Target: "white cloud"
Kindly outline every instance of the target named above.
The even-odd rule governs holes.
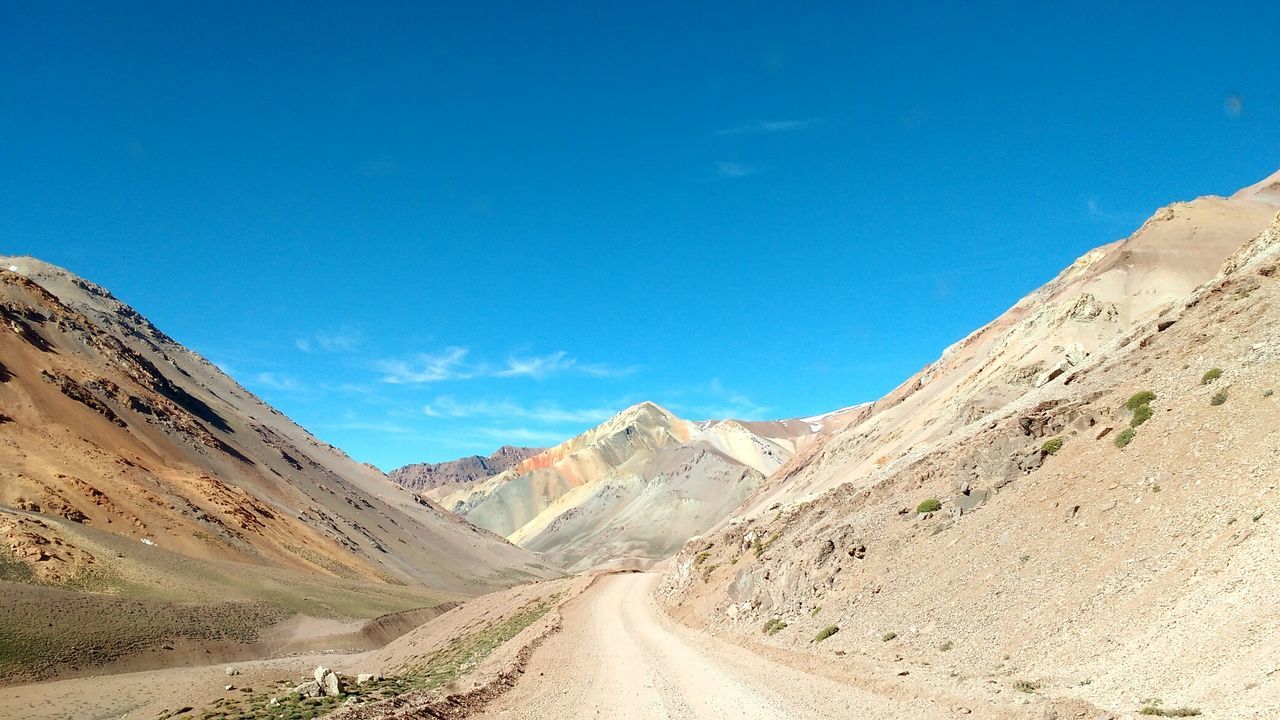
[[[392,384],[411,384],[436,382],[473,377],[475,375],[465,367],[464,363],[469,351],[461,347],[450,347],[438,354],[418,354],[412,361],[385,360],[377,363],[377,367],[383,374],[382,381]]]
[[[335,331],[322,331],[306,337],[295,339],[295,347],[301,351],[308,352],[315,350],[327,352],[346,352],[356,349],[360,344],[362,340],[361,334],[357,331],[352,329],[343,329]]]
[[[442,418],[466,418],[481,417],[528,420],[543,424],[598,423],[610,417],[616,412],[616,408],[563,408],[554,404],[546,403],[529,407],[508,400],[496,401],[483,400],[467,402],[460,402],[449,396],[439,396],[430,404],[423,407],[422,412],[429,417]]]
[[[493,373],[496,377],[519,377],[523,376],[538,379],[543,378],[551,374],[572,368],[577,361],[569,356],[563,350],[545,356],[524,357],[510,356],[506,362],[506,367]]]
[[[363,431],[386,434],[406,434],[412,432],[409,428],[394,423],[359,421],[350,421],[337,423],[322,423],[315,426],[319,428],[335,430],[348,430]]]
[[[724,178],[737,178],[746,177],[757,173],[756,169],[736,162],[728,161],[721,161],[716,163],[716,172],[719,177]]]
[[[1242,115],[1244,107],[1243,102],[1243,98],[1238,94],[1229,94],[1224,102],[1224,110],[1230,117],[1238,117]]]
[[[450,347],[437,354],[420,354],[409,360],[380,360],[374,366],[383,373],[382,382],[394,384],[415,384],[489,377],[494,378],[525,378],[540,379],[567,372],[574,372],[594,377],[619,377],[631,374],[638,369],[634,366],[620,368],[601,363],[581,363],[563,350],[540,356],[527,356],[511,355],[504,362],[495,364],[482,362],[474,363],[468,361],[469,349],[460,347]]]
[[[794,119],[792,120],[756,120],[736,126],[713,131],[715,135],[741,135],[775,133],[805,129],[819,122],[815,119]]]

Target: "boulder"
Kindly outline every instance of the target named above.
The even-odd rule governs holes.
[[[362,685],[371,682],[378,682],[381,678],[378,674],[362,673],[357,675],[356,685]]]
[[[311,698],[320,697],[323,693],[320,684],[314,681],[307,681],[293,688],[291,692],[296,693],[302,697],[307,698]]]
[[[335,697],[342,694],[342,684],[340,676],[331,670],[318,665],[314,673],[315,681],[325,696]]]

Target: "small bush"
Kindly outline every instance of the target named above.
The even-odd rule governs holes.
[[[1223,375],[1224,371],[1220,368],[1215,367],[1205,372],[1201,379],[1201,384],[1206,385],[1218,379]]]
[[[916,512],[920,514],[939,511],[942,507],[940,499],[935,498],[928,498],[920,503],[916,508]]]
[[[889,631],[882,636],[882,641],[885,642],[891,641],[897,637],[897,633],[893,631]]]
[[[767,541],[763,542],[758,536],[753,544],[753,550],[756,558],[760,558],[779,537],[776,535]]]
[[[1151,418],[1154,414],[1149,404],[1143,404],[1134,409],[1130,423],[1130,427],[1136,428]]]
[[[696,557],[693,563],[694,567],[697,567],[703,564],[710,556],[710,552],[706,551],[701,551]]]
[[[1114,441],[1115,446],[1122,449],[1128,445],[1136,434],[1136,430],[1131,427],[1124,430],[1117,435]]]
[[[811,617],[816,617],[816,615],[820,613],[822,609],[821,606],[816,606],[810,609],[810,613]]]
[[[1141,707],[1138,712],[1138,715],[1164,717],[1189,717],[1201,715],[1201,711],[1197,708],[1182,707],[1176,708],[1161,708],[1153,704],[1149,704]]]
[[[1155,392],[1144,390],[1136,393],[1129,398],[1125,403],[1125,408],[1131,411],[1136,410],[1139,406],[1147,405],[1156,398]]]
[[[1026,680],[1018,680],[1013,687],[1020,692],[1028,693],[1032,693],[1039,689],[1039,684]]]
[[[1211,397],[1210,402],[1210,406],[1219,406],[1225,403],[1228,398],[1228,393],[1226,388],[1222,388]]]
[[[1064,443],[1063,439],[1055,437],[1045,441],[1042,447],[1042,451],[1047,454],[1050,455],[1056,454],[1062,447]]]
[[[1274,395],[1274,391],[1270,389],[1267,390],[1263,391],[1262,396],[1264,398],[1268,398]]]
[[[814,642],[821,642],[835,634],[839,631],[839,627],[836,625],[829,625],[818,632],[814,639]]]
[[[763,633],[769,636],[771,636],[779,632],[787,627],[787,624],[779,618],[772,618],[763,625]]]
[[[952,641],[948,640],[940,644],[938,648],[941,651],[945,652],[951,650],[954,646]]]

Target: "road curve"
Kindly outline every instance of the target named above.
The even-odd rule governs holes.
[[[547,640],[535,653],[519,683],[475,717],[497,720],[591,718],[702,720],[729,718],[745,720],[884,718],[919,718],[932,716],[935,709],[910,701],[897,701],[779,664],[741,647],[673,622],[651,598],[660,576],[649,574],[623,574],[603,577],[589,592],[564,607],[564,629]]]

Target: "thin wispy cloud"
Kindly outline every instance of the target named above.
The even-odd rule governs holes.
[[[581,363],[565,351],[558,351],[545,355],[510,355],[501,363],[472,362],[468,359],[469,349],[460,347],[450,347],[437,354],[420,354],[408,360],[382,360],[374,364],[382,374],[382,382],[394,384],[418,384],[479,378],[527,378],[539,380],[558,374],[577,373],[594,377],[618,377],[630,374],[636,370],[636,366],[616,367],[600,363]]]
[[[272,372],[258,372],[249,378],[249,385],[275,390],[281,390],[290,391],[299,389],[300,385],[297,381],[290,377]]]
[[[319,351],[328,352],[348,352],[356,349],[362,343],[362,336],[358,331],[351,329],[343,329],[335,331],[323,331],[295,339],[295,347],[299,350],[305,352]]]
[[[744,393],[726,387],[719,378],[714,378],[708,383],[669,393],[670,400],[666,403],[672,410],[692,419],[725,419],[756,420],[767,419],[771,409],[757,403]]]
[[[460,402],[449,396],[441,396],[422,408],[423,414],[436,418],[474,418],[478,417],[527,420],[543,424],[598,423],[610,417],[616,412],[616,408],[565,408],[549,403],[527,406],[509,400],[495,401],[484,400],[465,402]]]
[[[546,446],[550,446],[560,443],[567,439],[563,434],[550,430],[543,430],[524,427],[480,427],[471,431],[474,436],[487,438],[491,443],[516,444],[528,444]]]
[[[778,133],[801,130],[811,127],[820,121],[816,119],[764,120],[757,119],[741,125],[715,130],[713,134],[722,136]]]
[[[450,347],[438,354],[419,354],[410,360],[384,360],[376,363],[377,369],[383,373],[382,381],[391,384],[413,384],[430,383],[475,377],[463,364],[469,352],[466,348]]]
[[[758,173],[755,168],[733,161],[720,161],[716,163],[715,169],[717,176],[721,178],[740,178],[750,176]]]
[[[314,426],[321,429],[335,430],[361,431],[386,434],[407,434],[413,431],[409,428],[395,423],[367,421],[350,421],[335,423],[319,423]]]
[[[544,356],[521,357],[512,356],[507,359],[505,367],[492,373],[498,377],[528,377],[540,379],[573,367],[576,361],[563,351],[560,351]]]

